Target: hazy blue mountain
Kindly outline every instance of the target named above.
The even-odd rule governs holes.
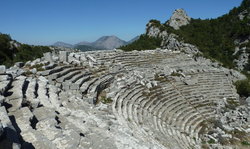
[[[104,36],[100,38],[91,44],[94,47],[101,49],[112,49],[117,48],[121,46],[126,44],[127,42],[118,38],[119,37],[113,36]]]
[[[74,45],[63,42],[57,42],[53,44],[53,46],[60,47],[73,48],[74,46]]]
[[[127,42],[115,36],[102,36],[102,37],[93,42],[89,42],[83,41],[73,45],[67,43],[61,42],[56,42],[53,46],[61,47],[74,48],[84,51],[97,50],[111,50],[115,48],[122,47],[120,46],[126,45],[133,42],[138,39],[139,39],[139,36],[138,36]]]
[[[76,44],[75,45],[75,46],[80,45],[86,45],[90,46],[92,43],[91,42],[83,41],[81,42],[80,42]]]

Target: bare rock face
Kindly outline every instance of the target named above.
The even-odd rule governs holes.
[[[185,25],[189,24],[189,23],[191,19],[186,13],[185,10],[181,9],[176,9],[178,10],[175,10],[169,21],[168,20],[167,24],[172,27],[176,30],[178,30],[181,26],[185,26]]]
[[[245,17],[250,18],[250,13],[247,11],[249,10],[245,10],[241,12],[238,16],[241,21],[242,21]]]
[[[151,23],[148,23],[147,26],[147,35],[150,37],[158,37],[161,35],[159,35],[161,32],[159,28],[155,26]]]
[[[246,51],[246,47],[244,48],[242,48],[241,51],[242,51],[237,60],[236,58],[234,61],[235,62],[238,69],[242,71],[246,67],[248,63],[249,55]]]

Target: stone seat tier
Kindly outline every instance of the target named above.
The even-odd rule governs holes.
[[[122,115],[121,109],[122,107],[121,108],[121,103],[123,99],[122,97],[126,96],[127,93],[130,92],[129,88],[126,88],[124,85],[124,88],[123,86],[115,96],[113,100],[112,107],[113,112],[116,116],[116,117],[120,118],[120,115]],[[133,82],[130,84],[130,88],[132,88],[135,84],[137,82]]]
[[[113,76],[109,74],[107,75],[105,75],[99,78],[94,82],[93,83],[90,87],[89,85],[89,88],[88,93],[90,94],[94,94],[92,93],[97,92],[97,90],[105,87],[105,84],[106,86],[109,82],[110,84],[110,82],[113,78]]]
[[[170,125],[166,126],[171,130],[173,135],[172,136],[170,135],[172,137],[176,136],[176,138],[175,142],[176,141],[184,145],[185,146],[190,146],[190,142],[191,144],[190,140],[187,136],[182,134],[180,130],[177,129],[179,128]],[[150,126],[153,130],[155,130],[159,131],[164,134],[167,135],[169,134],[165,132],[164,129],[160,128],[157,122],[156,124],[153,118],[156,116],[152,116],[152,115],[148,113],[148,114],[144,115],[144,119],[145,119],[143,124]],[[145,112],[143,113],[147,113],[148,112]]]
[[[52,69],[44,71],[41,72],[41,75],[44,76],[51,75],[51,74],[59,72],[67,68],[72,67],[70,65],[66,65],[64,66],[58,66]]]
[[[65,85],[69,86],[69,89],[74,90],[79,90],[80,88],[83,84],[85,82],[91,79],[91,76],[89,75],[85,75],[87,76],[83,76],[73,83],[65,82],[64,88],[67,89],[65,86]]]
[[[120,96],[118,96],[117,100],[116,98],[117,106],[115,106],[119,108],[117,109],[118,111],[116,112],[120,113],[118,114],[122,116],[123,114],[123,109],[125,108],[126,110],[126,106],[127,105],[123,104],[124,99],[125,101],[126,96],[128,96],[131,92],[132,94],[133,90],[128,89]]]
[[[88,80],[84,82],[80,87],[80,91],[83,93],[85,93],[86,92],[87,94],[87,90],[88,91],[90,86],[96,81],[99,79],[97,78],[90,77],[90,79],[86,79]]]
[[[187,111],[189,109],[193,109],[193,112],[197,114],[197,113],[193,108],[189,107],[188,107]],[[171,108],[164,105],[161,107],[164,107],[169,110]],[[176,106],[171,109],[177,109],[179,107],[179,105]],[[163,118],[161,117],[164,117],[160,115],[159,117]],[[176,117],[176,116],[172,116],[175,117]],[[174,111],[173,113],[175,113]],[[185,103],[185,102],[184,101],[184,103]],[[184,107],[185,107],[185,106],[184,105]],[[164,115],[164,114],[163,113],[163,115]],[[181,114],[180,113],[180,115],[181,115]],[[177,117],[178,117],[179,116],[177,116]],[[177,108],[176,108],[176,107],[177,107]]]
[[[49,98],[48,80],[42,78],[38,78],[38,87],[37,91],[38,97],[37,97],[39,100],[39,104],[40,104],[46,107],[53,107]]]
[[[60,83],[65,82],[65,81],[70,79],[76,75],[82,72],[80,70],[76,70],[74,71],[73,71],[63,76],[61,76],[61,77],[56,79],[56,81]]]
[[[27,79],[29,82],[26,93],[26,101],[28,101],[34,109],[35,108],[38,106],[39,102],[38,98],[37,100],[38,95],[38,91],[39,85],[38,87],[37,79],[35,78],[29,78]]]
[[[1,81],[0,84],[0,95],[3,95],[8,89],[9,88],[10,88],[11,81]]]
[[[134,92],[129,92],[125,93],[128,94],[123,96],[123,97],[120,98],[125,100],[122,100],[126,103],[123,104],[126,104],[127,102],[127,104],[129,107],[127,108],[129,108],[131,107],[129,106],[133,104],[129,102],[131,101],[126,101],[128,102],[124,101],[127,100],[123,98],[124,96],[127,97],[129,100],[131,96],[132,98],[135,94],[136,95],[137,92],[140,92],[140,89],[142,88],[138,87],[137,90],[134,88],[133,87]],[[120,113],[135,113],[133,112],[132,111],[130,112],[125,112],[123,109],[123,112],[122,111],[122,109]],[[126,109],[126,106],[121,106],[125,109]],[[131,117],[130,121],[133,120],[135,120]],[[127,117],[125,116],[124,116],[126,120]],[[131,116],[128,116],[128,117],[132,116],[129,114]],[[121,103],[120,105],[122,105]]]
[[[66,68],[61,71],[54,73],[48,76],[48,80],[53,81],[63,76],[68,74],[69,73],[83,69],[80,67],[76,67],[74,68]]]
[[[124,98],[123,99],[123,103],[121,104],[125,105],[123,107],[123,117],[126,119],[132,120],[130,118],[134,119],[133,118],[132,115],[132,111],[129,110],[132,108],[132,105],[135,103],[131,102],[134,100],[131,100],[132,97],[138,94],[144,90],[141,89],[144,89],[140,86],[137,87],[139,88],[135,88]],[[131,105],[131,108],[130,107]]]

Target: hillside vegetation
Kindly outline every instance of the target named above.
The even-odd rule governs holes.
[[[189,43],[198,47],[198,49],[202,52],[204,57],[219,61],[225,67],[229,68],[238,69],[236,65],[235,60],[239,60],[243,52],[250,54],[250,0],[243,0],[240,6],[236,7],[231,10],[226,14],[220,17],[213,19],[191,19],[188,25],[183,26],[176,30],[168,25],[168,21],[162,24],[157,20],[151,20],[149,23],[149,27],[147,24],[146,34],[140,36],[138,40],[128,45],[121,47],[124,51],[139,50],[154,49],[158,47],[165,47],[163,38],[157,34],[157,37],[148,37],[149,30],[153,27],[158,29],[161,33],[165,31],[169,34],[174,33],[172,34],[178,35],[177,38],[180,41],[184,41],[185,43]],[[250,59],[248,55],[248,62],[244,67],[242,71],[249,79],[235,82],[235,85],[239,94],[242,96],[248,97],[250,94],[250,79],[249,75],[250,67]],[[236,47],[238,47],[239,51],[235,51]]]
[[[4,64],[4,65],[9,66],[13,65],[16,62],[22,61],[23,62],[30,61],[28,60],[33,60],[37,58],[42,57],[43,53],[51,51],[52,50],[48,47],[44,46],[32,46],[25,44],[18,43],[17,41],[12,40],[12,39],[9,35],[0,33],[0,65]]]
[[[203,52],[206,57],[210,57],[215,59],[221,62],[226,66],[233,68],[234,66],[232,59],[238,59],[239,54],[233,55],[235,51],[235,46],[237,45],[233,42],[238,39],[242,42],[250,36],[250,27],[249,25],[250,21],[250,17],[245,17],[241,21],[238,15],[244,11],[250,12],[250,0],[244,0],[241,5],[241,6],[237,8],[233,8],[229,13],[222,16],[216,19],[208,19],[204,20],[198,19],[192,19],[189,25],[184,26],[179,29],[181,30],[171,30],[175,33],[181,37],[185,42],[190,43],[195,45]],[[250,43],[248,41],[247,45],[240,45],[250,47]],[[248,54],[250,52],[248,48],[247,50]]]
[[[161,43],[161,38],[158,38],[150,37],[146,35],[141,35],[138,40],[137,40],[130,44],[120,47],[120,49],[124,50],[125,51],[140,50],[138,51],[142,50],[153,49],[160,47]]]
[[[82,51],[82,52],[89,51],[100,50],[102,50],[95,47],[87,45],[77,45],[75,46],[74,47],[74,48]]]
[[[244,41],[245,39],[249,38],[250,34],[250,18],[249,14],[250,10],[250,0],[244,0],[241,5],[237,8],[233,8],[229,13],[215,19],[204,19],[206,20],[198,19],[191,19],[191,22],[187,26],[182,26],[179,30],[175,30],[171,27],[167,25],[167,23],[162,24],[157,20],[151,20],[150,22],[154,24],[154,26],[158,28],[162,31],[166,31],[169,33],[173,33],[179,36],[179,40],[183,40],[184,42],[192,44],[197,46],[201,52],[203,52],[204,56],[210,58],[215,59],[223,63],[225,67],[234,68],[235,66],[233,60],[238,58],[240,52],[234,56],[235,48],[236,44],[233,42],[236,40]],[[147,37],[147,35],[143,35],[135,42],[120,48],[126,51],[129,51],[134,49],[138,50],[151,49],[156,47],[160,47],[159,42],[151,42],[157,40],[152,38]],[[244,11],[248,13],[248,17],[245,17],[241,20],[238,15]],[[240,45],[241,47],[244,46],[250,47],[250,42]],[[249,65],[244,69],[250,70]],[[249,47],[246,52],[250,53]]]

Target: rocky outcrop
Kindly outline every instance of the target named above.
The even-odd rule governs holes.
[[[178,40],[178,36],[172,33],[169,33],[165,30],[161,31],[159,26],[155,25],[156,24],[152,22],[148,22],[146,31],[147,29],[146,35],[148,35],[150,37],[161,38],[162,40],[161,44],[161,48],[168,49],[168,50],[181,51],[190,54],[194,55],[198,53],[201,53],[196,46]]]
[[[189,23],[191,19],[189,16],[188,17],[184,9],[178,9],[174,11],[172,16],[171,17],[167,22],[166,24],[172,27],[176,30],[178,30],[181,26],[185,26],[185,25],[189,24]]]
[[[235,54],[239,54],[238,58],[234,60],[234,64],[235,62],[237,69],[238,67],[238,70],[242,71],[247,67],[245,66],[249,65],[249,53],[246,52],[247,47],[242,47],[244,48],[239,49],[239,47],[236,47],[236,51]]]
[[[162,40],[161,44],[161,48],[168,49],[168,50],[181,51],[190,54],[195,55],[198,53],[200,53],[197,47],[193,45],[180,41],[177,35],[172,33],[168,33],[167,30],[162,29],[165,25],[155,20],[151,20],[147,25],[146,30],[146,34],[147,36],[157,38],[161,38]],[[179,27],[186,25],[189,23],[190,19],[186,14],[184,10],[182,9],[177,9],[173,14],[173,16],[167,21],[166,25],[168,25],[176,29],[179,29]]]
[[[250,17],[250,12],[249,14],[248,10],[246,10],[242,11],[242,12],[238,14],[238,16],[241,21],[246,17],[249,19]]]
[[[246,46],[249,42],[250,40],[250,36],[246,36],[246,37],[239,38],[234,40],[234,45],[236,46],[235,49],[235,53],[234,51],[233,56],[236,56],[236,59],[234,59],[234,63],[236,64],[237,69],[241,71],[246,70],[248,70],[247,66],[249,66],[249,49],[250,47]]]

